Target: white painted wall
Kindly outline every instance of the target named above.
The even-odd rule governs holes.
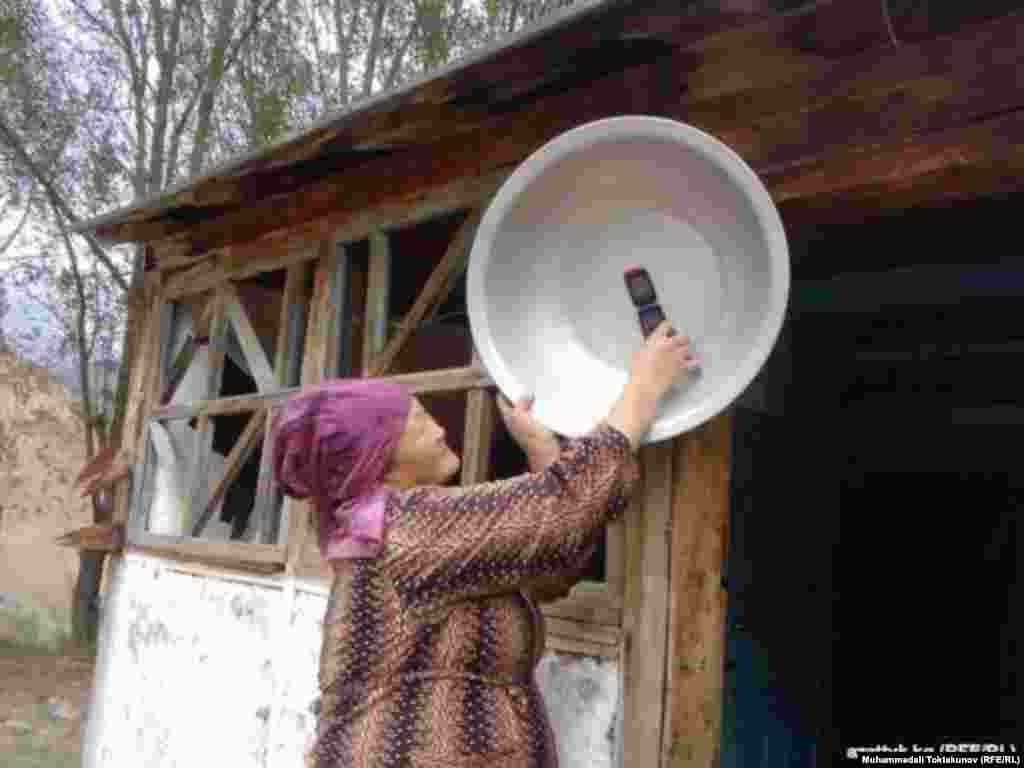
[[[113,559],[89,719],[83,745],[83,768],[190,768],[207,765],[231,768],[301,768],[316,725],[311,707],[316,699],[321,629],[327,594],[320,585],[289,580],[238,576],[199,576],[180,572],[173,563],[133,554]],[[548,653],[538,670],[538,679],[555,726],[562,768],[591,768],[615,765],[612,732],[620,700],[618,666],[615,662]]]

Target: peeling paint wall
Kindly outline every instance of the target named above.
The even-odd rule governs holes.
[[[191,768],[198,765],[247,768],[301,768],[314,733],[321,628],[328,595],[319,585],[257,577],[196,575],[182,572],[172,563],[134,554],[113,560],[91,708],[83,748],[84,768]],[[616,766],[614,745],[619,696],[618,666],[615,662],[549,653],[538,668],[538,678],[555,726],[562,768]]]

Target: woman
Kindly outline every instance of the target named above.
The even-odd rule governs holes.
[[[441,485],[458,471],[459,461],[446,444],[444,431],[417,402],[394,384],[370,380],[327,382],[290,400],[275,434],[275,473],[286,494],[314,501],[323,556],[333,564],[335,578],[325,619],[320,674],[321,700],[317,741],[310,761],[319,768],[442,768],[553,768],[558,765],[553,736],[533,673],[545,645],[541,615],[531,597],[572,581],[591,555],[604,524],[624,511],[636,473],[634,451],[655,417],[658,402],[684,369],[695,367],[686,338],[672,335],[664,323],[635,354],[627,386],[603,423],[583,437],[562,444],[530,415],[528,402],[499,405],[508,430],[527,453],[531,474],[460,489]]]

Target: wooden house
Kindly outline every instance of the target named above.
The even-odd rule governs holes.
[[[642,449],[642,485],[624,522],[612,526],[584,584],[546,610],[549,655],[540,671],[566,766],[809,766],[838,764],[845,748],[906,740],[1009,740],[1019,727],[1019,692],[1010,617],[1021,596],[1015,561],[1020,462],[1009,436],[1019,426],[1022,271],[1013,246],[1024,185],[1024,15],[1007,2],[712,0],[583,1],[505,41],[163,193],[84,225],[105,242],[145,244],[145,286],[132,300],[131,395],[127,427],[136,471],[116,510],[128,529],[125,550],[112,560],[85,765],[298,765],[312,727],[319,634],[328,581],[306,529],[304,505],[280,499],[271,483],[265,429],[275,407],[297,388],[332,376],[394,376],[425,398],[464,454],[463,483],[523,470],[496,418],[490,379],[474,361],[461,278],[478,218],[508,173],[546,140],[590,120],[621,114],[656,114],[689,123],[727,142],[757,171],[774,197],[788,231],[794,279],[787,325],[762,375],[730,410],[691,434]],[[847,512],[845,546],[839,549],[840,504]]]

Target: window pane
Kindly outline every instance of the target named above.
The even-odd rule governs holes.
[[[201,420],[197,418],[150,422],[147,431],[147,450],[144,483],[138,507],[144,529],[150,533],[175,537],[190,536],[211,540],[276,543],[280,504],[276,494],[260,506],[257,495],[262,460],[264,412],[210,416],[205,436],[201,431]],[[264,526],[257,511],[266,511],[270,521]],[[203,493],[195,495],[192,488],[204,487]]]

